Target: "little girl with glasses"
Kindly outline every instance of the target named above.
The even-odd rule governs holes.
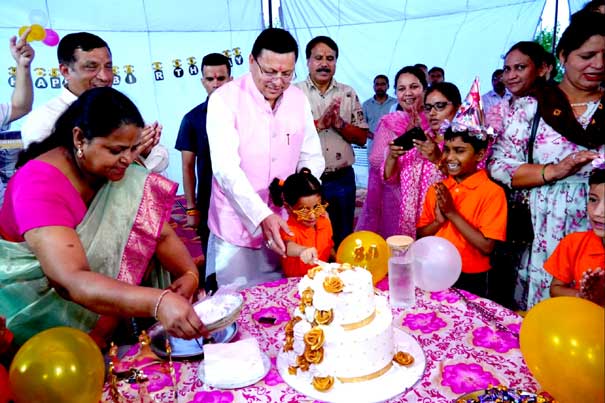
[[[321,185],[308,168],[302,168],[299,172],[291,175],[284,181],[275,178],[270,185],[269,189],[273,203],[277,206],[284,206],[288,212],[289,217],[287,223],[292,233],[292,236],[281,230],[281,235],[286,245],[286,257],[282,258],[282,267],[286,277],[300,277],[305,275],[309,269],[314,268],[316,260],[327,261],[334,256],[331,222],[326,211],[327,203],[322,203],[321,190]]]

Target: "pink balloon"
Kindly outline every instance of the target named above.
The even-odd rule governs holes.
[[[45,29],[46,35],[42,42],[47,45],[50,46],[55,46],[57,45],[59,41],[59,37],[58,35],[54,30],[50,29]]]
[[[442,237],[428,236],[415,241],[411,246],[411,251],[414,262],[414,274],[416,286],[426,291],[442,291],[452,286],[460,276],[462,264],[461,257],[456,247],[449,241]]]

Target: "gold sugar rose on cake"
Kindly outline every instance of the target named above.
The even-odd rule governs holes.
[[[307,348],[305,348],[304,355],[305,360],[312,364],[318,364],[322,362],[324,354],[324,352],[323,348],[320,348],[316,350],[309,349],[307,345]]]
[[[293,350],[293,346],[294,340],[293,336],[286,336],[284,345],[283,350],[285,352],[291,351]]]
[[[307,276],[310,279],[314,279],[315,275],[323,270],[321,266],[317,266],[313,268],[309,270],[308,269]]]
[[[302,292],[301,297],[301,303],[307,306],[311,306],[313,304],[313,300],[314,292],[311,288],[307,288]]]
[[[398,351],[393,358],[394,359],[392,360],[401,365],[407,366],[412,364],[414,361],[414,357],[410,354],[406,352]]]
[[[308,371],[310,363],[305,359],[304,354],[303,355],[297,356],[297,366],[303,371]]]
[[[292,351],[293,349],[294,337],[294,328],[295,324],[299,322],[302,319],[299,317],[295,317],[286,323],[285,328],[285,341],[283,349],[284,352]]]
[[[328,376],[324,377],[314,377],[312,383],[313,386],[316,390],[321,391],[326,391],[328,390],[333,386],[334,382],[334,378],[331,376]]]
[[[304,335],[304,341],[307,346],[312,350],[317,350],[323,346],[324,340],[324,334],[322,328],[315,327],[310,330]]]
[[[344,287],[344,284],[340,278],[336,276],[329,276],[324,279],[323,286],[326,291],[332,293],[341,293]]]
[[[333,313],[332,309],[326,311],[324,310],[316,310],[314,316],[315,322],[319,325],[328,325],[332,322],[333,318]]]
[[[286,323],[284,330],[285,330],[286,337],[287,336],[293,336],[294,334],[294,326],[302,319],[299,317],[295,317]]]

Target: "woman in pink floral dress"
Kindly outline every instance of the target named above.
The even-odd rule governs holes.
[[[604,108],[605,100],[600,84],[605,78],[605,16],[595,13],[576,17],[564,33],[557,48],[557,55],[565,68],[565,74],[561,83],[557,86],[538,85],[529,97],[520,98],[514,101],[504,121],[504,132],[496,141],[489,167],[492,177],[512,188],[529,188],[529,198],[534,236],[532,247],[523,257],[518,268],[515,300],[521,309],[528,309],[548,296],[551,277],[543,268],[543,263],[564,236],[572,232],[588,230],[586,213],[587,181],[591,168],[590,162],[605,153],[605,112]],[[531,127],[536,111],[541,113],[533,150],[533,164],[527,163],[527,150]]]
[[[400,70],[395,77],[397,100],[404,111],[397,111],[384,116],[378,124],[374,139],[374,144],[369,159],[370,168],[367,197],[356,230],[368,230],[376,232],[385,238],[395,234],[403,234],[415,237],[415,225],[421,211],[425,193],[431,184],[443,177],[435,164],[440,156],[440,141],[439,128],[444,119],[452,119],[460,103],[460,94],[456,86],[450,83],[442,83],[424,93],[427,87],[426,78],[420,69],[409,66]],[[398,155],[391,157],[391,144],[394,139],[414,126],[420,126],[427,135],[427,141],[415,141],[415,147],[404,153],[400,147],[396,147]],[[385,160],[392,159],[388,172],[385,176]]]

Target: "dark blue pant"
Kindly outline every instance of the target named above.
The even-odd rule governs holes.
[[[0,132],[0,206],[2,205],[4,197],[5,188],[9,180],[15,171],[15,165],[17,161],[18,155],[21,150],[21,137],[19,131]]]
[[[355,174],[352,167],[347,167],[335,174],[322,175],[323,199],[330,204],[327,209],[331,222],[333,230],[333,238],[336,250],[344,238],[353,232],[353,226],[356,197],[356,191]]]

